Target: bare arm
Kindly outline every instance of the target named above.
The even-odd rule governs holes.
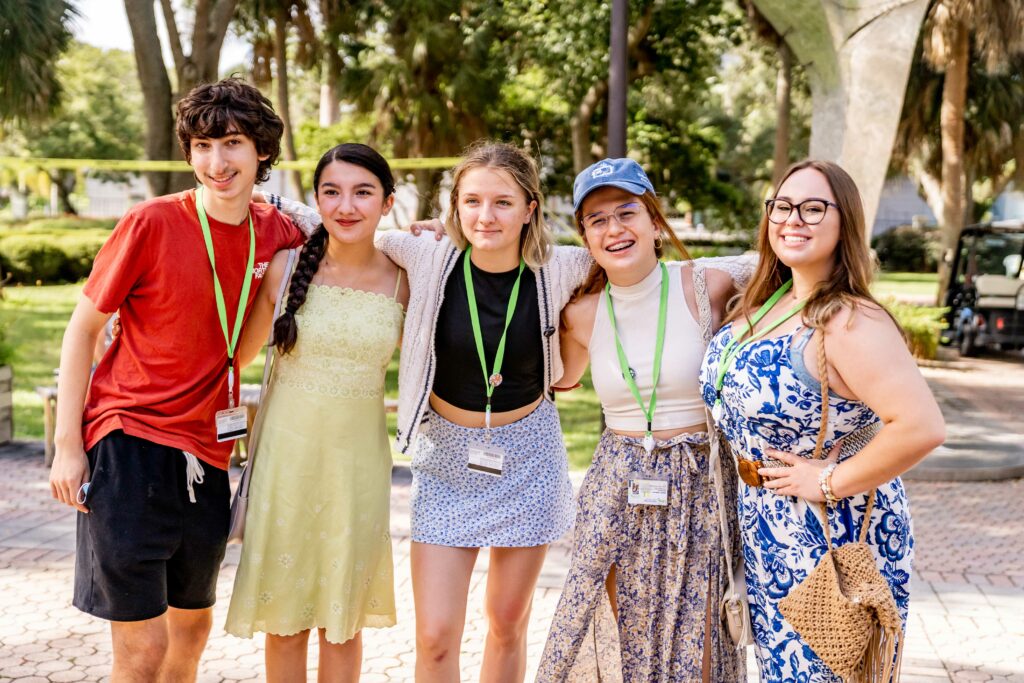
[[[856,313],[831,322],[826,340],[826,355],[838,375],[837,390],[845,389],[869,406],[881,419],[884,427],[868,446],[838,467],[832,475],[832,491],[838,498],[869,490],[909,470],[945,440],[945,423],[939,408],[896,326],[883,311],[862,305]]]
[[[884,427],[863,450],[836,467],[831,478],[832,493],[840,499],[873,489],[910,469],[945,440],[945,423],[938,406],[897,328],[884,311],[865,303],[855,312],[843,311],[827,324],[826,351],[830,382],[837,393],[859,399],[880,417]],[[818,484],[819,473],[834,457],[813,461],[793,455],[773,451],[771,455],[789,464],[789,468],[762,468],[759,473],[772,479],[764,485],[781,494],[799,496],[808,500],[822,502],[824,497]],[[816,367],[816,354],[813,364],[808,357],[808,367]]]
[[[239,368],[245,367],[252,362],[267,341],[273,321],[273,314],[277,296],[287,263],[288,250],[281,250],[275,254],[263,280],[240,337],[238,350]]]
[[[563,375],[555,384],[555,388],[566,389],[573,387],[580,381],[589,363],[588,341],[593,329],[598,295],[588,295],[564,307],[560,325],[560,353],[563,365]]]
[[[52,497],[83,512],[89,512],[84,505],[77,503],[78,488],[90,479],[89,467],[84,448],[82,429],[84,406],[89,384],[92,356],[97,340],[111,314],[100,312],[88,297],[81,295],[64,334],[61,351],[55,436],[55,456],[50,475],[50,484]]]

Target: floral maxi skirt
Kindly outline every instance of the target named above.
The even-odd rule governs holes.
[[[638,439],[604,432],[579,494],[571,566],[552,624],[537,677],[538,682],[597,680],[621,680],[631,683],[690,683],[701,680],[706,648],[710,655],[710,680],[719,683],[744,680],[744,665],[718,615],[726,580],[718,510],[720,503],[735,511],[734,493],[723,503],[717,500],[709,471],[709,451],[706,432],[683,434],[657,444],[649,456]],[[613,564],[616,568],[617,622],[620,662],[594,661],[599,629],[595,619],[605,595],[605,581]],[[638,476],[663,477],[668,479],[668,506],[628,504],[629,480]],[[735,471],[725,462],[725,492],[735,492]],[[738,545],[735,533],[730,532],[730,543]]]

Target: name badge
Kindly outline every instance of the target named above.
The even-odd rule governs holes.
[[[217,411],[215,416],[216,422],[217,442],[222,442],[234,440],[247,436],[248,418],[248,413],[247,408],[243,406],[238,407]]]
[[[633,505],[644,505],[667,506],[668,502],[668,477],[646,476],[644,477],[633,477],[628,480],[628,504]]]
[[[497,477],[502,475],[505,452],[502,448],[492,444],[486,444],[475,442],[468,445],[468,469],[477,472]]]

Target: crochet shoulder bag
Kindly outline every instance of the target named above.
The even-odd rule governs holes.
[[[899,680],[902,622],[890,588],[878,569],[870,549],[866,543],[875,496],[874,490],[868,495],[859,539],[833,548],[826,505],[820,504],[827,550],[813,571],[780,602],[781,612],[804,641],[824,663],[847,683],[888,683]],[[828,418],[828,379],[824,343],[824,329],[818,329],[818,367],[821,380],[822,406],[821,426],[814,453],[815,458],[822,457]]]
[[[276,354],[272,329],[268,338],[260,398],[260,403],[247,444],[247,459],[237,488],[231,501],[228,543],[239,543],[243,541],[247,509],[252,473],[258,448],[258,439],[261,430],[269,393],[269,386]],[[291,249],[288,253],[286,266],[277,296],[272,321],[277,320],[294,271],[297,249]]]

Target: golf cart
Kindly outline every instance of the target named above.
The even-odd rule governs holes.
[[[946,316],[947,327],[942,336],[943,343],[956,345],[962,355],[969,356],[989,347],[1010,350],[1024,348],[1024,274],[1021,267],[1024,262],[1024,221],[1012,220],[969,226],[962,231],[950,265],[952,276],[943,304],[950,309]]]

